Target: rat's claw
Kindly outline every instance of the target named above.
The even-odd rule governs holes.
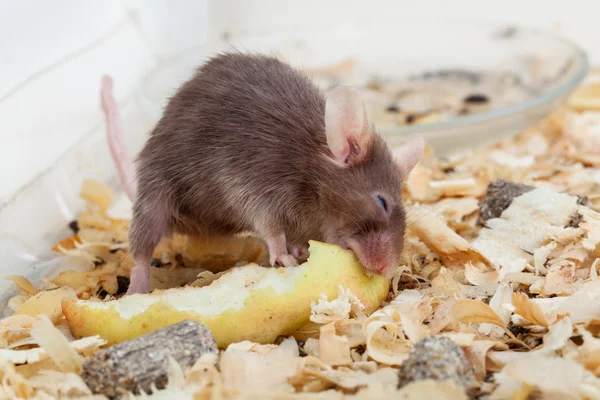
[[[298,263],[295,257],[289,254],[281,254],[279,255],[271,256],[271,260],[272,260],[276,261],[270,264],[273,265],[277,262],[280,266],[281,265],[285,267],[293,267],[298,266]]]
[[[305,257],[308,253],[307,248],[303,246],[295,245],[289,245],[289,243],[287,247],[289,255],[290,254],[296,258],[301,258]]]
[[[293,267],[298,265],[298,263],[295,257],[289,254],[285,253],[284,254],[270,253],[270,263],[273,267],[276,263],[280,265],[280,266],[289,267]]]
[[[296,258],[288,253],[286,244],[285,235],[281,235],[265,239],[269,252],[270,263],[272,267],[277,263],[285,267],[290,267],[299,265]]]

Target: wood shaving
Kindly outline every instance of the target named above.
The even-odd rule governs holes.
[[[0,349],[0,355],[1,357],[15,364],[34,364],[47,359],[50,357],[45,349],[41,347],[35,347],[35,348],[19,350],[14,350]],[[91,350],[97,350],[107,342],[96,335],[95,337],[88,337],[73,341],[68,343],[72,348],[81,353],[85,353]]]
[[[287,380],[297,372],[298,348],[294,339],[286,339],[280,346],[268,347],[268,351],[254,351],[254,347],[232,345],[221,354],[219,365],[223,385],[230,390],[240,393],[256,394],[277,393],[291,393],[295,390]]]
[[[331,301],[327,301],[326,296],[322,295],[317,304],[312,301],[311,308],[311,315],[310,320],[316,323],[323,324],[349,318],[350,312],[354,309],[356,315],[356,310],[362,310],[364,307],[358,298],[349,291],[340,286],[339,291],[339,296]]]
[[[13,281],[22,292],[26,294],[31,296],[36,295],[40,291],[28,280],[22,276],[4,276],[5,279]]]
[[[514,313],[526,319],[532,323],[542,326],[547,327],[549,326],[549,322],[547,320],[540,307],[536,304],[530,301],[527,296],[523,293],[512,293],[512,303],[514,307]]]
[[[342,335],[338,335],[335,328],[335,325],[332,321],[332,323],[325,325],[320,328],[319,347],[319,358],[326,364],[333,366],[350,365],[352,361],[350,343],[347,337]]]
[[[34,325],[31,331],[31,335],[41,348],[43,348],[57,365],[62,372],[79,372],[83,359],[71,345],[64,336],[52,323],[47,316],[42,314]]]

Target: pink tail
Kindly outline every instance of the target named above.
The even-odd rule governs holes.
[[[132,161],[126,151],[123,140],[120,117],[116,103],[112,93],[113,83],[112,77],[107,75],[102,78],[101,97],[101,102],[105,117],[107,138],[113,159],[116,165],[121,185],[123,189],[131,201],[134,200],[136,189],[136,182],[134,166]]]

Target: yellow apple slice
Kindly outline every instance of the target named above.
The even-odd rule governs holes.
[[[308,322],[311,312],[311,301],[317,302],[322,294],[333,300],[338,294],[340,284],[357,296],[365,307],[364,312],[368,314],[377,309],[388,293],[390,282],[379,275],[368,276],[353,252],[334,245],[311,241],[308,260],[297,267],[285,268],[269,268],[252,264],[232,269],[208,286],[180,288],[156,291],[150,294],[137,294],[106,302],[66,299],[62,303],[62,308],[73,334],[78,337],[98,335],[112,345],[188,319],[201,322],[211,330],[220,348],[224,348],[232,343],[248,340],[262,344],[272,343],[278,336],[290,334]]]

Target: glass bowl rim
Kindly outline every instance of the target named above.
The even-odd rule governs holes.
[[[512,23],[501,22],[485,19],[472,20],[460,18],[443,19],[419,17],[408,17],[405,22],[423,24],[472,26],[471,27],[483,26],[486,31],[500,31],[514,30],[520,34],[540,37],[561,44],[572,51],[575,62],[579,63],[580,67],[571,77],[568,81],[554,88],[539,95],[516,104],[501,107],[493,110],[471,115],[462,116],[445,121],[416,125],[376,128],[380,133],[386,135],[396,135],[416,133],[425,134],[448,129],[453,129],[469,125],[475,125],[528,111],[571,92],[583,81],[588,74],[590,67],[588,54],[578,45],[573,41],[562,35],[538,28]],[[162,57],[157,66],[150,71],[144,78],[139,99],[146,106],[155,107],[147,103],[153,103],[145,94],[145,85],[153,75],[159,73],[162,69],[176,64],[187,56],[193,51],[198,50],[200,54],[209,53],[211,49],[225,48],[237,42],[242,43],[247,41],[266,40],[288,40],[294,35],[303,35],[319,33],[333,33],[345,30],[360,32],[365,32],[369,30],[394,29],[402,21],[378,23],[375,27],[366,20],[361,23],[343,23],[326,27],[315,27],[314,25],[294,26],[282,29],[278,29],[277,33],[257,33],[233,36],[227,39],[214,38],[180,51],[170,56]]]

